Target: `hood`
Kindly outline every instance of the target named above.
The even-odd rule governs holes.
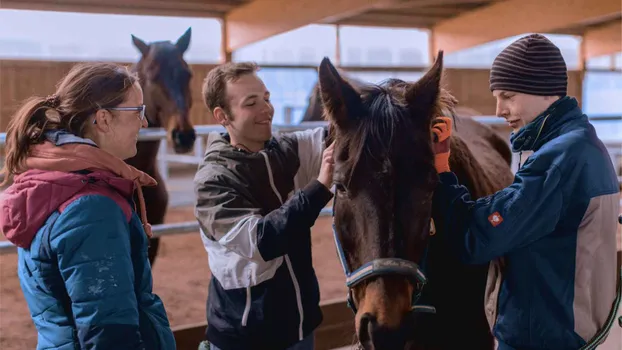
[[[93,145],[92,141],[73,136],[61,135],[57,131],[46,135],[48,140],[31,148],[22,173],[14,177],[14,182],[0,195],[0,229],[10,242],[20,247],[28,248],[37,232],[47,219],[60,205],[85,188],[88,184],[88,178],[94,178],[105,182],[127,198],[131,198],[133,192],[137,189],[141,210],[141,219],[147,235],[151,237],[151,228],[147,221],[144,201],[141,186],[156,186],[156,181],[148,175],[127,164],[119,159]],[[72,142],[66,142],[69,136]],[[85,171],[89,173],[75,173]]]
[[[222,160],[222,158],[239,161],[243,161],[255,159],[261,159],[263,162],[263,157],[259,153],[249,152],[244,149],[233,146],[230,142],[230,137],[228,133],[212,132],[208,134],[206,151],[205,156],[206,160]],[[275,137],[271,137],[271,139],[265,142],[264,149],[269,149],[276,146],[278,142]]]
[[[114,188],[126,198],[131,197],[134,189],[134,182],[130,180],[121,178],[110,172],[100,170],[85,174],[57,171],[49,171],[32,169],[16,176],[12,185],[4,191],[0,197],[0,229],[9,241],[22,248],[28,248],[37,232],[47,219],[59,206],[84,189],[89,185],[89,178],[103,181]]]

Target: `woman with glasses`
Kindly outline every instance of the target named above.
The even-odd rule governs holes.
[[[162,301],[152,290],[152,274],[147,255],[147,243],[152,234],[142,203],[140,213],[136,213],[132,197],[135,190],[143,203],[141,186],[155,185],[155,180],[146,174],[126,164],[124,160],[135,155],[139,130],[146,125],[142,90],[135,76],[122,66],[105,63],[77,64],[60,83],[55,93],[46,98],[34,97],[25,102],[12,118],[7,131],[4,171],[4,185],[13,177],[13,184],[4,191],[0,200],[0,231],[18,247],[18,277],[34,323],[38,331],[38,349],[175,349],[175,342]]]

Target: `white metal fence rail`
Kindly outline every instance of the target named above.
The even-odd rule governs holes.
[[[155,141],[160,140],[161,144],[158,156],[158,167],[165,181],[168,177],[168,168],[170,162],[175,162],[189,164],[199,164],[203,157],[204,138],[214,131],[224,131],[224,127],[217,125],[198,125],[194,127],[197,135],[197,139],[195,143],[195,147],[192,155],[168,154],[168,136],[166,130],[161,128],[148,128],[140,130],[139,141]],[[197,222],[193,221],[188,222],[154,225],[152,229],[154,236],[158,237],[196,232],[200,229]],[[273,129],[275,134],[326,126],[326,122],[304,122],[299,124],[289,125],[273,125]],[[622,156],[622,137],[619,138],[603,140],[613,159],[617,165]],[[504,119],[494,116],[480,116],[472,118],[484,124],[503,126],[507,125]],[[12,253],[16,251],[16,247],[9,241],[0,241],[0,254]],[[596,117],[592,120],[613,120],[622,121],[622,117]],[[326,208],[321,211],[320,216],[327,216],[331,215],[331,208]],[[5,145],[6,133],[0,133],[0,145]]]

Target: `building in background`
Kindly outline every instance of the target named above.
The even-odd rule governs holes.
[[[193,30],[191,44],[184,57],[191,64],[214,64],[220,61],[221,27],[219,19],[158,16],[123,15],[15,10],[0,10],[0,59],[24,60],[63,61],[105,60],[130,63],[139,60],[139,54],[132,44],[131,33],[146,41],[175,40],[190,26]],[[272,98],[275,108],[275,123],[299,123],[308,102],[309,94],[317,79],[317,74],[313,66],[317,66],[323,57],[336,58],[336,27],[332,25],[309,25],[247,46],[234,52],[233,61],[252,60],[260,64],[309,66],[309,68],[263,68],[259,73],[272,93]],[[423,73],[390,71],[390,67],[427,67],[430,63],[428,31],[417,29],[340,26],[341,62],[344,66],[383,67],[383,71],[349,73],[353,77],[372,82],[379,82],[391,76],[412,81],[418,79]],[[615,57],[616,71],[606,71],[612,66],[610,57],[596,58],[588,62],[588,68],[600,70],[587,72],[584,83],[583,108],[589,116],[622,115],[622,53]],[[488,69],[497,54],[518,36],[497,41],[446,55],[445,68],[471,68]],[[547,35],[560,47],[570,69],[578,69],[580,37],[568,35]],[[595,122],[599,134],[606,139],[622,138],[622,122]]]

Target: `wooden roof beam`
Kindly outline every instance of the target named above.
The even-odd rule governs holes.
[[[237,7],[225,15],[225,23],[227,35],[227,51],[231,52],[244,46],[312,23],[335,22],[341,19],[362,13],[380,4],[392,3],[397,0],[270,0],[256,0]]]
[[[579,24],[592,23],[619,16],[622,11],[622,3],[618,0],[507,0],[470,11],[456,17],[439,22],[433,27],[432,44],[432,53],[442,48],[447,54],[505,38],[530,32],[545,33]]]
[[[585,59],[588,59],[605,55],[611,55],[616,53],[622,51],[622,20],[617,20],[602,26],[597,27],[587,30],[583,36]]]
[[[159,0],[108,0],[104,1],[82,0],[0,0],[0,8],[5,9],[70,12],[111,14],[151,15],[164,16],[211,17],[222,17],[225,12],[231,9],[235,5],[216,0],[206,0],[201,2],[184,0],[179,0],[174,2]]]

